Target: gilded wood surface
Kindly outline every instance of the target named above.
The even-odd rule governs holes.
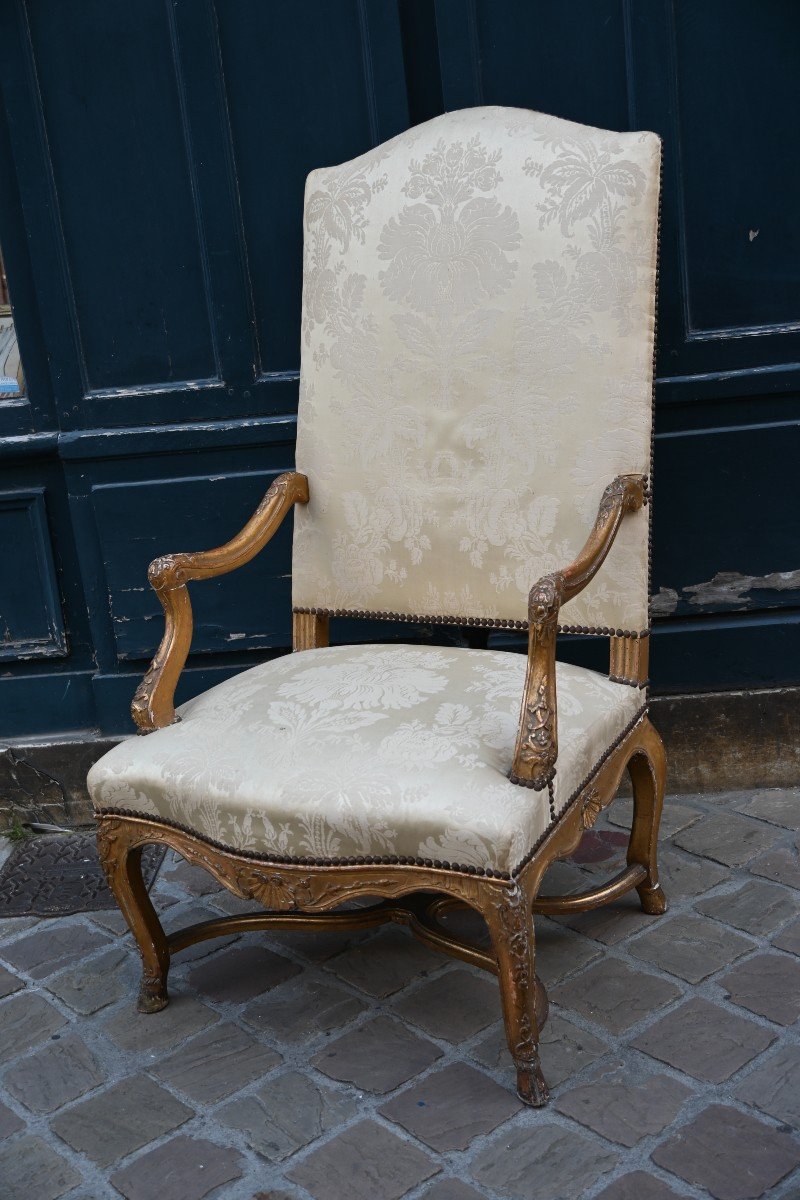
[[[641,636],[637,638],[612,636],[610,640],[610,678],[615,681],[635,685],[646,685],[648,678],[649,648],[650,641],[649,636]]]
[[[292,615],[293,641],[293,650],[298,651],[329,646],[329,617],[325,615],[294,611]]]
[[[293,505],[308,502],[308,481],[304,475],[292,472],[281,475],[273,482],[252,517],[237,535],[222,546],[203,552],[170,554],[157,558],[149,565],[148,578],[160,600],[165,616],[165,632],[155,657],[134,696],[131,711],[139,732],[144,733],[169,725],[175,720],[174,703],[175,689],[190,648],[193,626],[191,603],[187,587],[188,581],[212,578],[232,571],[250,561],[270,540]]]
[[[664,757],[660,739],[646,717],[642,717],[568,808],[516,878],[505,880],[416,865],[380,865],[322,866],[275,864],[216,847],[186,831],[149,819],[106,814],[99,817],[98,848],[110,885],[139,947],[144,967],[138,1008],[154,1013],[168,1004],[167,981],[170,955],[197,941],[234,932],[257,929],[358,928],[388,920],[402,923],[430,946],[497,973],[508,1044],[517,1069],[518,1093],[528,1105],[545,1104],[548,1094],[539,1063],[538,1040],[547,1012],[546,993],[536,978],[533,913],[578,911],[595,907],[636,886],[645,912],[664,912],[665,900],[657,879],[656,845],[664,782]],[[234,894],[263,906],[269,911],[214,919],[165,936],[141,877],[141,849],[152,841],[169,845],[191,863],[203,867]],[[537,897],[548,864],[573,852],[583,834],[615,794],[627,765],[634,784],[634,817],[626,871],[602,887],[577,897]],[[465,904],[482,914],[491,934],[491,952],[454,935],[438,919],[448,908]],[[349,899],[380,896],[384,902],[367,909],[332,912]]]
[[[562,570],[545,576],[534,585],[529,594],[528,620],[529,624],[528,663],[514,758],[510,774],[512,782],[540,789],[552,778],[558,754],[556,675],[556,642],[560,607],[584,589],[601,567],[610,550],[624,516],[641,508],[644,502],[646,478],[642,475],[618,476],[604,491],[593,530],[575,561]]]

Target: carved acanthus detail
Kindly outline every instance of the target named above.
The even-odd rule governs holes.
[[[529,765],[541,765],[544,761],[555,760],[556,745],[555,726],[555,713],[548,700],[548,676],[544,674],[536,691],[533,702],[526,704],[523,725],[523,737],[518,756],[520,762]]]

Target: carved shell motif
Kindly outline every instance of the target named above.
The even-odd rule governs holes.
[[[593,787],[589,787],[583,794],[581,800],[581,824],[584,829],[589,829],[593,826],[602,810],[603,806],[600,794],[597,789]]]

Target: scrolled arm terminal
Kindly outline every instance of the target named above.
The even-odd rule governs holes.
[[[130,708],[139,733],[147,733],[173,723],[177,719],[174,710],[174,692],[190,648],[193,626],[192,610],[187,585],[188,581],[212,578],[232,571],[246,564],[268,543],[294,503],[307,503],[309,496],[308,480],[305,475],[290,471],[274,480],[252,517],[238,534],[222,546],[203,552],[170,554],[158,557],[149,565],[148,578],[160,601],[165,615],[165,633],[151,665],[136,691]]]
[[[605,490],[601,499],[595,524],[585,545],[573,563],[560,571],[543,576],[530,590],[528,608],[529,638],[527,670],[513,764],[509,776],[512,782],[537,789],[544,788],[553,777],[558,753],[556,674],[556,645],[559,611],[562,606],[585,588],[600,568],[610,550],[624,516],[641,508],[645,502],[646,477],[642,475],[624,475],[616,478]]]

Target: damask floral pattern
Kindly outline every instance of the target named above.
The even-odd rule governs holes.
[[[418,857],[506,872],[519,862],[550,823],[548,794],[514,786],[507,778],[513,756],[526,663],[523,656],[497,652],[396,646],[342,646],[297,653],[243,672],[182,706],[179,724],[119,744],[92,768],[87,785],[97,808],[127,811],[174,820],[229,848],[268,855],[320,858],[378,856]],[[560,755],[555,783],[555,805],[558,812],[603,752],[634,717],[643,699],[638,690],[578,667],[558,665]]]
[[[298,606],[524,620],[527,592],[538,577],[571,561],[585,540],[604,488],[618,474],[648,471],[660,141],[653,134],[615,134],[520,110],[487,108],[448,113],[343,166],[317,171],[309,179],[305,209],[304,328],[297,466],[310,477],[311,502],[295,514],[294,603]],[[629,516],[600,575],[563,610],[567,623],[633,628],[647,626],[647,514]]]

